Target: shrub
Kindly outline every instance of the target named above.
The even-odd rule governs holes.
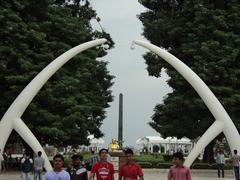
[[[163,155],[163,160],[166,162],[170,162],[172,159],[172,155],[166,154]]]
[[[156,164],[156,168],[165,169],[169,169],[172,165],[172,163],[164,163],[160,162]]]
[[[193,163],[191,167],[193,169],[217,169],[217,164],[215,163],[211,164],[207,163]],[[228,164],[225,165],[225,169],[232,169],[232,165],[228,163]]]
[[[149,162],[138,162],[139,165],[143,168],[153,168],[153,164]]]

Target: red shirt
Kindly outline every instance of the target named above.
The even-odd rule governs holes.
[[[191,180],[191,173],[189,168],[185,166],[178,167],[174,165],[174,166],[171,167],[168,173],[168,180]]]
[[[142,177],[143,175],[143,174],[142,170],[140,166],[134,162],[133,162],[130,164],[127,163],[121,166],[119,172],[119,177],[122,176],[123,178],[123,180],[136,180],[139,178],[137,177]]]
[[[99,161],[101,162],[97,162],[93,167],[91,171],[92,173],[96,173],[96,176],[97,180],[112,180],[112,179],[114,172],[114,168],[112,164],[108,162],[103,162]]]

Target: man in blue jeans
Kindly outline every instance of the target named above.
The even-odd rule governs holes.
[[[23,180],[27,180],[31,179],[29,178],[29,174],[32,170],[33,161],[30,157],[29,153],[27,151],[24,156],[21,160],[21,179]]]
[[[41,157],[42,153],[40,150],[37,155],[38,155],[34,160],[34,180],[38,180],[36,179],[42,180],[41,174],[43,170],[44,166],[44,159]]]
[[[224,173],[225,164],[225,160],[224,153],[222,149],[221,148],[217,154],[216,161],[218,168],[218,178],[220,178],[221,174],[223,179],[225,174]]]

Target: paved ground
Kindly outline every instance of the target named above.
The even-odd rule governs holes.
[[[192,170],[192,180],[217,180],[220,178],[217,178],[217,171],[215,170]],[[167,170],[165,169],[144,169],[144,172],[145,180],[166,180],[167,172]],[[0,180],[20,180],[20,172],[8,172],[6,173],[0,174]],[[234,179],[232,170],[229,170],[225,171],[225,175],[226,173],[224,180],[232,180]],[[31,174],[31,180],[33,180],[33,176]],[[117,173],[115,179],[117,180]]]

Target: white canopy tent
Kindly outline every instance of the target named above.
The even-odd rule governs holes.
[[[166,153],[171,154],[178,151],[182,151],[184,154],[188,154],[192,148],[192,145],[191,140],[185,137],[180,139],[178,139],[175,137],[169,137],[165,138],[165,139],[159,136],[146,136],[137,140],[136,143],[138,145],[138,149],[143,150],[141,151],[147,150],[147,152],[153,153],[154,146],[158,146],[160,150],[159,151],[159,153]],[[162,152],[161,150],[162,148],[163,150]]]
[[[101,138],[95,138],[94,135],[89,135],[87,138],[89,139],[90,145],[88,146],[88,150],[93,150],[97,152],[101,149],[104,143],[104,140]]]

